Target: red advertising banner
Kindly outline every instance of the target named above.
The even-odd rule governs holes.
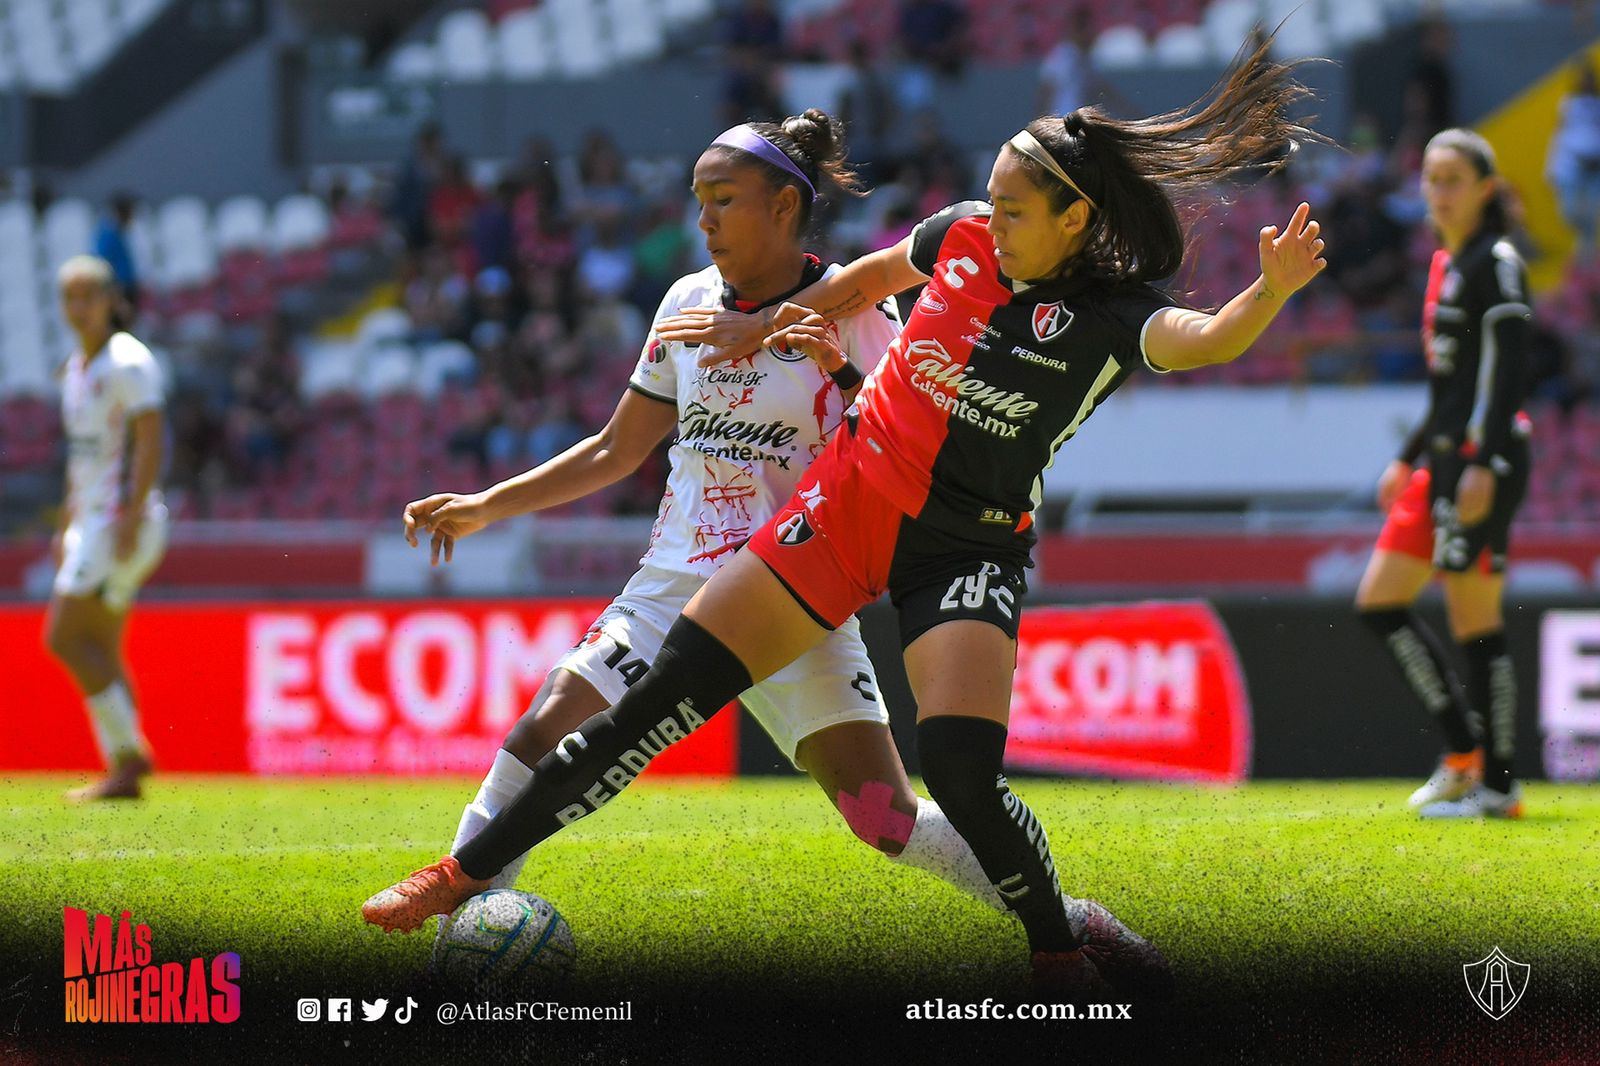
[[[1205,603],[1183,602],[1068,608],[1035,608],[1023,613],[1006,759],[1013,767],[1054,772],[1227,781],[1241,780],[1247,771],[1251,746],[1251,707],[1236,651],[1218,615]]]
[[[580,639],[605,600],[538,601],[143,604],[129,618],[127,646],[144,727],[161,770],[287,774],[478,774],[487,768],[504,736],[541,685],[551,663]],[[94,769],[99,765],[85,709],[65,672],[47,655],[42,643],[44,608],[0,606],[0,647],[7,649],[7,683],[0,687],[0,770]],[[737,767],[737,715],[723,713],[654,761],[649,772],[731,775]]]

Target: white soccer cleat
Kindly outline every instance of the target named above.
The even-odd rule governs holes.
[[[1469,793],[1482,779],[1482,751],[1475,750],[1467,753],[1451,753],[1443,756],[1434,772],[1426,782],[1411,794],[1408,803],[1412,808],[1421,808],[1433,803],[1459,800]]]
[[[1423,818],[1492,818],[1517,819],[1523,816],[1521,785],[1514,782],[1509,793],[1501,793],[1480,784],[1457,800],[1437,802],[1424,807],[1419,813]]]

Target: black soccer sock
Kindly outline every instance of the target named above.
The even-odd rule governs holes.
[[[1007,731],[998,721],[964,716],[935,716],[918,724],[918,745],[922,774],[931,797],[941,806],[952,825],[968,843],[989,879],[1025,928],[1032,951],[1070,951],[1081,943],[1069,925],[1051,849],[1043,826],[1024,802],[1012,792],[1001,770]]]
[[[1435,634],[1408,607],[1360,611],[1360,619],[1385,645],[1404,679],[1421,703],[1438,720],[1450,751],[1456,753],[1470,752],[1477,746],[1469,722],[1468,705],[1460,682],[1450,666],[1444,647]]]
[[[1512,764],[1514,755],[1517,693],[1514,669],[1503,631],[1476,636],[1459,644],[1467,662],[1468,691],[1474,706],[1482,708],[1486,719],[1484,774],[1484,785],[1503,793],[1509,792],[1513,779]]]
[[[690,733],[753,683],[746,667],[721,641],[691,620],[680,615],[671,628],[653,665],[614,706],[589,718],[536,763],[532,779],[482,830],[455,853],[468,876],[488,879],[529,848],[604,804],[642,772],[655,755]]]

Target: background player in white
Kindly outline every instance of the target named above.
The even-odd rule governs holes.
[[[111,267],[103,259],[83,255],[64,262],[57,277],[64,318],[78,340],[61,373],[62,411],[69,451],[66,495],[54,548],[58,568],[47,618],[46,643],[85,696],[99,748],[110,772],[102,781],[67,793],[72,801],[139,797],[139,778],[152,770],[149,745],[141,731],[122,650],[123,627],[136,590],[159,563],[167,540],[167,515],[157,483],[163,452],[162,382],[159,369],[146,345],[118,327],[116,311],[118,296]]]
[[[844,353],[853,353],[870,370],[899,331],[898,319],[887,302],[825,327],[819,322],[794,334],[794,350],[765,350],[726,366],[698,368],[698,348],[660,342],[652,328],[630,383],[607,426],[558,457],[478,494],[437,494],[407,506],[404,519],[408,541],[430,534],[433,561],[452,558],[454,542],[506,517],[546,509],[582,497],[633,472],[674,427],[667,489],[641,568],[576,648],[559,660],[529,708],[507,737],[475,799],[463,812],[453,849],[470,840],[532,777],[531,768],[588,717],[616,702],[655,660],[668,627],[692,596],[779,507],[834,430],[863,378]],[[999,908],[1002,904],[967,845],[933,802],[915,796],[894,744],[866,650],[854,618],[805,655],[739,697],[786,755],[819,783],[859,838],[898,861],[926,869]],[[781,123],[737,126],[723,134],[697,160],[692,185],[712,266],[674,282],[658,310],[657,321],[691,308],[714,306],[754,314],[835,271],[803,250],[813,204],[823,183],[854,193],[839,123],[814,108]],[[400,923],[380,900],[404,902],[416,879],[447,875],[434,865],[371,900],[363,913],[374,924],[411,931],[428,916]],[[511,887],[526,858],[525,853],[490,880],[494,887]]]

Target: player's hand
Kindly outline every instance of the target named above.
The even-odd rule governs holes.
[[[1388,512],[1394,505],[1412,477],[1413,469],[1410,464],[1397,459],[1390,462],[1379,479],[1377,491],[1377,502],[1381,511]]]
[[[116,559],[120,562],[125,561],[132,556],[137,547],[143,515],[135,511],[125,511],[117,516],[114,528],[114,551]]]
[[[1284,299],[1306,285],[1328,265],[1322,254],[1326,245],[1320,237],[1320,222],[1310,218],[1310,204],[1301,202],[1282,232],[1275,226],[1264,227],[1260,232],[1259,249],[1261,272],[1268,294]]]
[[[418,533],[430,536],[430,565],[438,565],[442,553],[445,563],[452,561],[455,541],[485,528],[492,520],[481,494],[442,493],[409,503],[405,509],[403,517],[406,541],[413,547],[419,546]]]
[[[842,369],[848,358],[838,344],[836,331],[830,329],[822,316],[810,311],[800,320],[782,327],[765,339],[766,344],[775,347],[802,351],[826,374]]]
[[[1456,489],[1456,507],[1459,520],[1465,526],[1475,526],[1487,518],[1492,507],[1496,484],[1495,474],[1487,466],[1469,465],[1462,474]]]
[[[661,341],[701,346],[696,363],[703,367],[731,361],[751,355],[761,347],[761,339],[770,330],[769,313],[749,314],[724,309],[700,308],[682,310],[657,322],[655,333]]]

